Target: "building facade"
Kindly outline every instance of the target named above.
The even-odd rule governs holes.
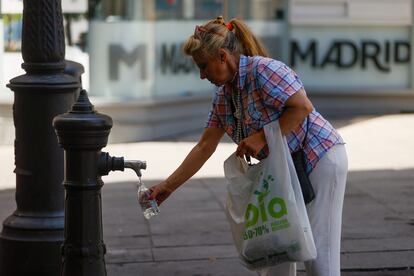
[[[336,95],[413,95],[413,82],[414,68],[412,60],[412,48],[413,34],[412,19],[413,9],[411,0],[244,0],[237,1],[195,0],[94,0],[87,2],[78,0],[78,7],[83,6],[83,11],[66,8],[66,14],[85,14],[84,20],[73,21],[71,28],[67,28],[74,40],[73,45],[67,45],[67,58],[82,63],[86,69],[83,80],[84,87],[89,91],[98,110],[111,116],[114,120],[114,128],[109,139],[113,142],[123,142],[156,139],[202,128],[210,107],[211,97],[215,89],[209,82],[200,80],[198,71],[191,59],[182,54],[181,45],[194,31],[194,26],[220,15],[228,19],[238,16],[244,19],[255,33],[261,38],[269,50],[271,56],[284,62],[293,67],[301,77],[309,94]],[[4,67],[0,69],[4,84],[19,73],[10,76],[11,69],[5,72]],[[17,0],[2,0],[3,19],[9,15],[3,9],[5,2],[22,2]],[[8,62],[12,53],[2,52],[0,57]],[[1,43],[8,44],[5,34]]]

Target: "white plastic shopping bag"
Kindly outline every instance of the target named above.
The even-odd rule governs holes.
[[[316,250],[300,186],[286,140],[281,133],[278,120],[264,126],[265,134],[269,149],[269,154],[267,158],[254,165],[249,167],[245,161],[233,154],[224,162],[225,177],[228,181],[228,193],[226,205],[227,216],[230,224],[234,241],[242,262],[249,268],[254,270],[276,265],[284,262],[312,260],[316,258]]]

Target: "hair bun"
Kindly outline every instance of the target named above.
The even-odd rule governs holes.
[[[225,23],[224,17],[221,15],[219,16],[218,16],[214,22],[215,23],[223,25],[227,25]]]

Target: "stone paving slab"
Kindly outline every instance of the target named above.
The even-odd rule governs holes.
[[[154,246],[158,247],[185,246],[202,245],[225,244],[232,244],[232,237],[230,232],[226,230],[226,231],[217,232],[211,231],[204,231],[197,233],[188,234],[184,233],[178,233],[174,234],[174,238],[171,238],[171,234],[159,235],[152,235],[152,241]]]
[[[235,257],[230,259],[207,259],[194,261],[180,262],[168,262],[146,263],[131,263],[118,265],[110,264],[107,266],[108,276],[135,276],[140,275],[163,276],[234,276],[253,276],[258,275],[254,272],[252,272],[243,267]]]
[[[153,254],[153,250],[149,247],[145,248],[132,248],[118,247],[114,248],[107,244],[108,250],[106,256],[106,260],[108,264],[118,264],[131,263],[150,262],[154,262]]]
[[[414,268],[414,251],[412,248],[409,250],[387,251],[359,252],[353,252],[349,253],[341,254],[341,261],[343,269],[362,269],[366,270],[373,269],[405,269],[408,267]]]
[[[161,261],[180,261],[203,260],[217,259],[230,258],[237,258],[238,255],[232,243],[228,245],[206,245],[202,246],[180,247],[153,247],[153,257],[156,262]]]
[[[409,251],[413,249],[412,237],[404,235],[403,236],[387,238],[388,237],[371,237],[363,239],[357,239],[350,237],[342,237],[342,246],[341,248],[343,253],[368,252],[372,251],[374,252],[378,252]]]

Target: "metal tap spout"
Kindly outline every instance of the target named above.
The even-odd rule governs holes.
[[[141,169],[146,169],[147,165],[145,161],[133,160],[125,160],[124,162],[124,166],[125,168],[129,168],[133,170],[134,170],[138,177],[140,177],[142,176],[141,171]]]
[[[107,153],[102,151],[99,161],[98,167],[99,171],[99,175],[107,175],[111,171],[124,171],[124,168],[129,168],[133,170],[134,170],[138,177],[142,177],[141,171],[142,169],[146,169],[147,166],[145,161],[133,160],[126,160],[125,161],[123,157],[112,157]]]

